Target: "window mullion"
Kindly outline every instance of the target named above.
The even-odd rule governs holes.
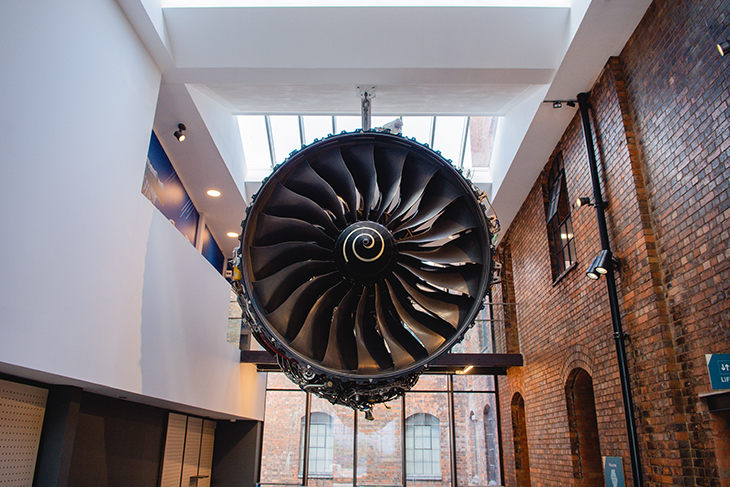
[[[358,411],[353,409],[353,483],[353,487],[357,487],[357,475],[358,459],[357,455],[358,425]]]
[[[453,378],[452,374],[447,376],[448,388],[448,398],[449,420],[450,444],[451,477],[451,487],[458,487],[457,482],[457,469],[456,446],[455,417],[454,404],[454,391]]]
[[[311,395],[308,391],[306,394],[305,409],[305,418],[304,439],[303,456],[302,479],[302,486],[308,486],[309,462],[310,431],[311,421],[310,415],[311,413]]]
[[[402,476],[402,483],[403,487],[406,487],[407,482],[406,461],[406,425],[405,427],[406,415],[405,411],[406,407],[405,398],[405,393],[401,398],[401,452],[402,470],[401,468]]]

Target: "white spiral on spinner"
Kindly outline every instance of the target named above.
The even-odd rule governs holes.
[[[362,262],[372,262],[378,259],[383,253],[385,249],[385,242],[381,234],[375,230],[370,228],[358,228],[348,235],[342,247],[342,251],[345,262],[349,263],[348,252],[348,247],[356,259]],[[363,256],[357,247],[359,246],[368,253],[372,255],[374,248],[375,255],[372,257]]]

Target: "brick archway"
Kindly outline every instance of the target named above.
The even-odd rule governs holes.
[[[522,487],[531,487],[529,464],[529,459],[524,400],[521,394],[518,392],[514,394],[511,403],[511,414],[513,433],[515,464],[516,485]]]
[[[565,385],[565,389],[573,471],[573,476],[576,480],[576,485],[588,487],[600,487],[604,485],[603,478],[602,463],[592,379],[589,373],[581,368],[575,368],[569,375]]]

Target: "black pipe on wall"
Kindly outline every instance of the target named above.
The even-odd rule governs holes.
[[[613,263],[612,261],[607,270],[606,279],[608,295],[619,369],[621,388],[623,400],[632,472],[635,486],[643,487],[643,478],[639,454],[638,439],[634,417],[634,411],[624,339],[627,336],[623,333]],[[588,109],[589,93],[579,93],[577,96],[585,139],[593,188],[593,198],[602,249],[608,251],[609,259],[613,259],[611,251],[604,209],[606,205],[602,198]]]

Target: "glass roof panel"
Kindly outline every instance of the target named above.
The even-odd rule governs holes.
[[[466,139],[462,165],[461,167],[466,170],[472,167],[473,154],[472,153],[471,139],[470,135],[472,131],[471,122],[472,118],[467,129],[468,133]]]
[[[303,119],[305,139],[305,144],[311,144],[316,139],[321,139],[332,133],[333,133],[332,118],[331,116],[304,116]]]
[[[472,160],[471,167],[487,169],[490,165],[498,117],[471,117],[470,122],[470,131],[469,138],[471,149]]]
[[[361,116],[314,116],[280,115],[264,116],[239,115],[238,119],[248,172],[246,181],[259,182],[271,172],[272,166],[283,162],[291,152],[301,148],[301,131],[303,130],[305,144],[310,144],[316,139],[321,139],[332,133],[351,132],[361,128]],[[489,169],[498,117],[435,116],[403,116],[402,134],[423,144],[429,144],[457,167],[462,166],[475,182],[490,182]],[[373,116],[371,122],[372,127],[380,127],[396,120],[397,116]],[[272,163],[269,145],[269,134],[273,145],[275,159]],[[266,126],[267,118],[269,122],[269,133]]]
[[[435,118],[435,129],[433,146],[434,150],[440,151],[443,157],[452,161],[454,165],[458,165],[461,146],[463,138],[463,132],[465,125],[466,117],[439,116]]]
[[[300,149],[302,144],[301,143],[298,117],[293,115],[285,116],[270,116],[271,130],[274,143],[274,165],[281,163],[287,158],[292,151]]]
[[[343,131],[351,132],[358,129],[362,128],[362,120],[361,116],[335,116],[335,126],[337,135]]]
[[[397,116],[372,116],[371,121],[371,127],[375,128],[380,127],[392,122],[398,118]]]
[[[238,116],[239,126],[247,169],[265,169],[269,170],[271,167],[271,161],[269,151],[268,141],[264,116]]]
[[[414,138],[419,142],[423,144],[430,144],[431,129],[433,117],[429,116],[403,116],[403,125],[402,132],[404,136]]]
[[[354,7],[372,6],[393,7],[519,7],[523,8],[538,7],[570,7],[573,0],[444,0],[167,0],[162,2],[164,8],[173,8],[190,7],[194,8],[205,7]]]

